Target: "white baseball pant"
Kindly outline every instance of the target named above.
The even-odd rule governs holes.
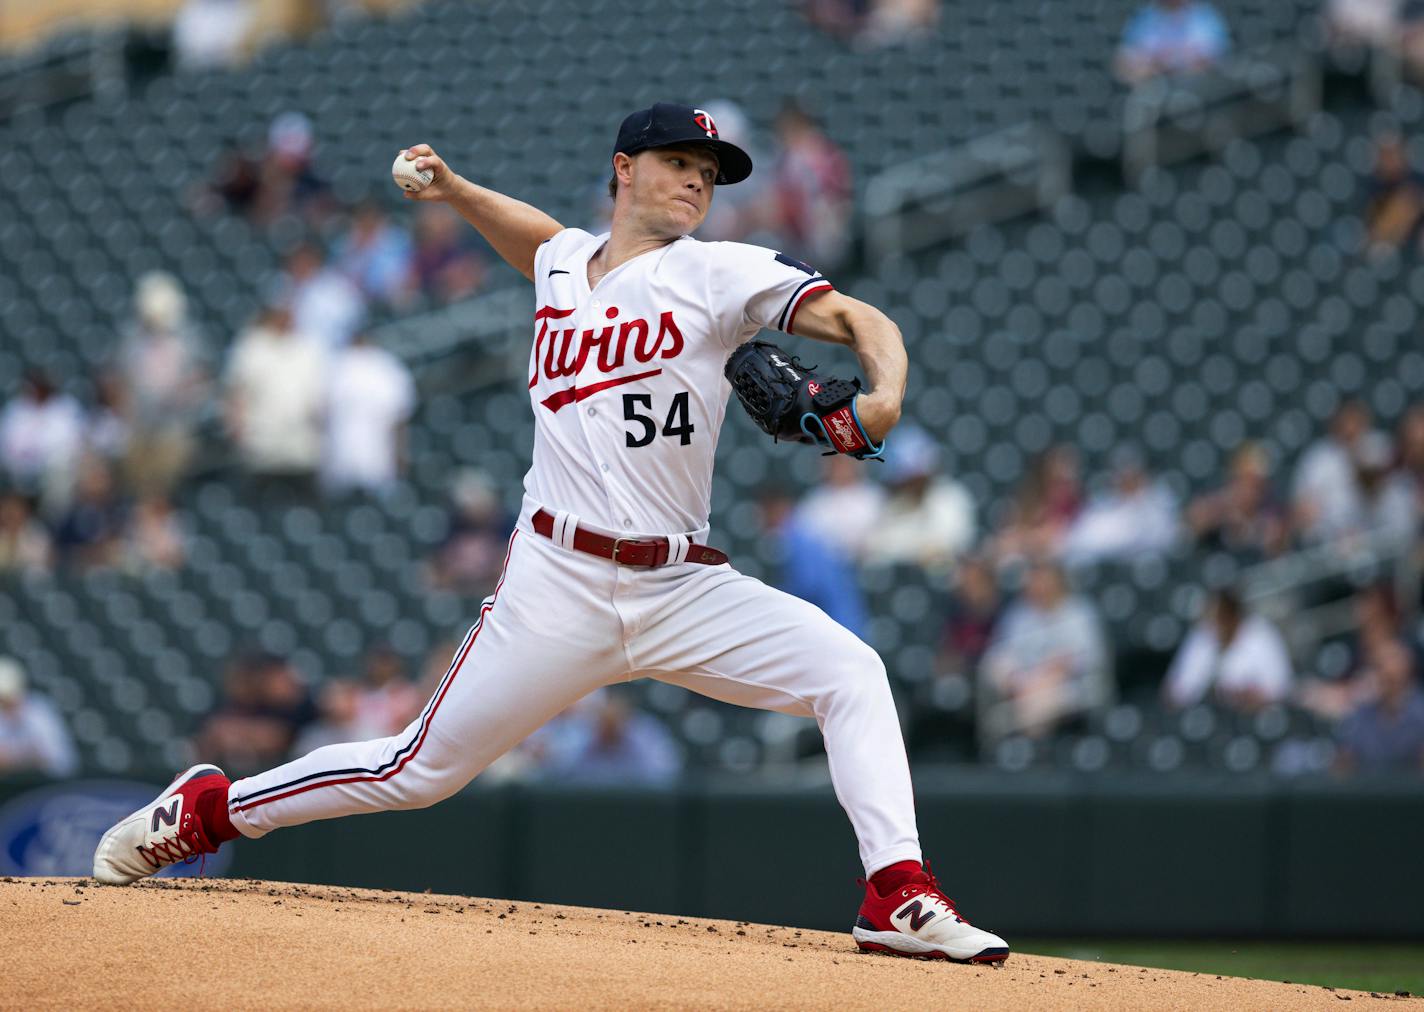
[[[499,587],[483,606],[433,697],[410,727],[390,738],[327,746],[267,772],[233,782],[228,794],[231,822],[244,835],[255,839],[274,829],[359,813],[427,807],[457,792],[501,755],[578,699],[602,686],[647,676],[731,703],[815,718],[823,733],[834,791],[853,824],[867,875],[900,860],[921,860],[907,757],[884,665],[874,651],[821,610],[725,566],[682,564],[638,570],[565,548],[521,526],[512,537]]]

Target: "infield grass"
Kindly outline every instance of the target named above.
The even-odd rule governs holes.
[[[1014,948],[1025,953],[1250,978],[1371,991],[1392,995],[1401,990],[1424,996],[1424,944],[1281,942],[1232,941],[1074,940],[1035,939],[1020,942]]]

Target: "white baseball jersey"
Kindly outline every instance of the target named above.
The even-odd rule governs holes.
[[[791,333],[797,311],[811,295],[832,289],[830,281],[808,266],[769,249],[732,242],[702,242],[687,236],[619,265],[589,290],[587,263],[609,237],[568,228],[544,243],[535,254],[536,330],[530,358],[529,387],[537,426],[532,465],[525,478],[526,518],[532,507],[566,511],[606,531],[635,534],[706,533],[715,449],[730,390],[722,371],[730,352],[765,327]]]

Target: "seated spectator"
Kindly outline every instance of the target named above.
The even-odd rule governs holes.
[[[371,342],[367,334],[358,333],[349,346],[335,353],[328,383],[325,444],[322,467],[323,483],[329,491],[340,493],[352,490],[380,492],[392,485],[401,473],[405,457],[406,426],[415,408],[415,387],[410,371],[395,355]]]
[[[32,573],[48,572],[52,562],[52,546],[48,531],[33,515],[30,500],[18,492],[0,493],[0,574],[13,572]]]
[[[172,31],[172,42],[175,64],[180,71],[199,71],[237,67],[250,55],[250,42],[257,14],[256,6],[248,0],[185,0],[174,19]]]
[[[932,0],[803,0],[803,8],[808,21],[823,31],[868,46],[886,46],[930,33],[939,21],[940,4]]]
[[[320,344],[293,331],[291,311],[281,306],[265,309],[256,322],[234,342],[226,374],[228,431],[258,492],[303,498],[311,497],[321,459],[327,387],[327,354]]]
[[[1251,712],[1267,704],[1282,701],[1289,695],[1293,676],[1289,651],[1278,629],[1262,616],[1246,613],[1236,591],[1222,589],[1211,596],[1202,620],[1192,629],[1179,648],[1163,684],[1164,699],[1171,707],[1182,708],[1210,699],[1230,709]]]
[[[976,533],[975,504],[966,488],[940,473],[940,448],[924,430],[911,423],[899,425],[887,446],[883,476],[889,492],[873,537],[867,544],[866,561],[881,564],[910,563],[930,569],[947,569],[972,546]]]
[[[750,242],[775,248],[785,245],[784,238],[778,235],[767,220],[769,213],[770,175],[755,173],[738,185],[720,190],[696,236],[703,241],[727,241]],[[721,139],[737,145],[749,154],[754,165],[773,165],[776,159],[762,142],[741,106],[729,100],[718,99],[704,103],[700,106],[711,118]],[[605,192],[600,201],[600,214],[611,212],[611,202]]]
[[[760,502],[764,532],[772,539],[780,573],[774,585],[783,591],[817,606],[833,619],[863,639],[868,633],[868,616],[852,558],[836,543],[825,538],[818,528],[807,521],[805,514],[795,506],[789,494],[779,487],[771,486],[763,490]]]
[[[1013,732],[1042,737],[1071,716],[1105,706],[1113,696],[1111,665],[1106,639],[1098,616],[1086,599],[1070,594],[1062,570],[1055,564],[1040,561],[1032,565],[1027,573],[1024,594],[1006,610],[980,666],[980,736],[991,741]]]
[[[1397,440],[1400,472],[1413,488],[1417,505],[1421,513],[1424,513],[1424,405],[1417,404],[1408,409],[1399,423]]]
[[[1082,508],[1082,491],[1077,450],[1067,445],[1058,445],[1037,456],[1017,491],[1005,524],[994,538],[992,552],[1000,566],[1013,565],[1032,558],[1055,558],[1061,552],[1063,541]]]
[[[55,543],[60,563],[65,566],[84,569],[109,567],[119,564],[123,554],[123,535],[126,523],[125,506],[116,489],[111,469],[101,458],[89,456],[81,465],[73,499],[68,509],[62,514],[56,529]]]
[[[287,301],[290,305],[295,331],[304,337],[315,340],[330,354],[344,347],[361,327],[366,315],[365,301],[357,285],[334,266],[328,263],[320,249],[312,244],[303,244],[288,257],[286,264]]]
[[[225,680],[223,694],[217,706],[204,722],[197,736],[196,750],[231,773],[246,774],[260,771],[286,759],[300,732],[316,719],[317,711],[310,695],[296,673],[284,659],[267,653],[255,653],[240,658],[230,667]]]
[[[188,193],[187,202],[195,216],[207,216],[222,213],[251,217],[261,192],[261,160],[234,144],[220,155],[209,179],[192,187]]]
[[[1424,178],[1411,167],[1407,148],[1402,138],[1395,134],[1385,134],[1377,141],[1375,166],[1364,214],[1368,252],[1377,256],[1418,245],[1424,220]]]
[[[1233,458],[1227,482],[1223,487],[1195,499],[1187,509],[1187,521],[1197,542],[1209,548],[1267,558],[1280,554],[1288,544],[1288,520],[1283,506],[1277,500],[1272,489],[1270,461],[1264,449],[1254,442],[1239,447]]]
[[[118,464],[128,455],[131,436],[130,426],[126,419],[125,398],[120,378],[114,373],[105,371],[94,377],[94,404],[86,419],[86,428],[83,444],[86,451],[99,456],[112,464]]]
[[[1372,432],[1362,438],[1356,452],[1356,470],[1361,496],[1361,512],[1359,529],[1350,533],[1375,536],[1392,545],[1400,545],[1415,537],[1419,530],[1420,520],[1416,494],[1407,476],[1394,469],[1395,457],[1392,441],[1384,433]]]
[[[779,156],[772,170],[773,229],[786,238],[789,253],[826,273],[841,265],[849,249],[852,189],[849,161],[839,147],[821,129],[807,111],[793,100],[786,101],[777,117],[775,127]]]
[[[126,532],[124,550],[127,568],[134,571],[153,570],[176,570],[184,564],[186,557],[186,537],[181,523],[170,501],[165,496],[152,495],[141,498],[136,504]]]
[[[452,490],[454,512],[446,539],[432,558],[429,568],[429,582],[436,588],[480,598],[492,592],[503,567],[513,522],[504,511],[492,482],[481,472],[471,469],[457,473]]]
[[[1360,590],[1353,598],[1352,609],[1356,627],[1349,642],[1350,659],[1344,675],[1338,677],[1309,679],[1302,684],[1297,700],[1303,708],[1327,720],[1335,721],[1377,697],[1379,689],[1373,663],[1381,647],[1400,638],[1402,634],[1402,622],[1393,590],[1388,583],[1377,583]]]
[[[1166,552],[1171,548],[1179,533],[1179,521],[1176,500],[1164,483],[1151,481],[1136,450],[1122,446],[1113,454],[1112,483],[1110,488],[1092,497],[1067,533],[1063,546],[1063,559],[1071,564],[1111,560],[1123,560]]]
[[[1220,64],[1230,50],[1230,38],[1226,23],[1214,6],[1204,0],[1150,0],[1127,24],[1116,58],[1116,74],[1127,84],[1134,85],[1159,76],[1197,73],[1209,70]]]
[[[937,667],[939,672],[967,674],[976,670],[989,647],[1003,609],[993,569],[983,557],[967,556],[956,571],[955,584],[941,636]]]
[[[864,463],[838,453],[824,458],[825,478],[803,497],[796,511],[801,522],[817,537],[836,546],[843,557],[851,561],[857,561],[864,557],[868,540],[877,530],[886,498],[884,488],[870,479],[870,470]]]
[[[293,756],[304,756],[317,749],[328,745],[373,739],[390,733],[366,726],[360,721],[357,707],[359,692],[357,685],[349,679],[333,678],[324,682],[317,693],[316,718],[299,732],[290,751]]]
[[[370,199],[356,206],[350,227],[335,249],[333,257],[334,267],[354,283],[366,299],[388,305],[400,305],[408,300],[414,250],[411,238],[404,229],[391,222],[381,205]]]
[[[1348,772],[1424,772],[1424,694],[1417,681],[1417,657],[1408,645],[1396,640],[1383,645],[1378,650],[1374,666],[1379,690],[1377,698],[1363,705],[1344,720],[1337,730],[1339,769]]]
[[[1378,48],[1392,48],[1396,44],[1401,26],[1400,14],[1405,0],[1327,0],[1324,16],[1331,42],[1357,45],[1362,44]]]
[[[8,402],[0,416],[0,461],[13,483],[23,491],[40,495],[49,508],[62,507],[68,498],[83,449],[85,434],[85,415],[78,402],[70,395],[60,392],[45,373],[33,369],[26,374],[20,395]]]
[[[675,738],[654,715],[634,709],[623,694],[601,689],[591,704],[580,707],[562,723],[562,733],[557,735],[541,770],[547,779],[567,784],[610,786],[665,786],[676,780],[682,768],[682,757]]]
[[[1371,416],[1368,408],[1360,401],[1346,401],[1340,405],[1330,422],[1328,434],[1307,448],[1297,465],[1292,486],[1293,525],[1308,542],[1321,543],[1360,528],[1362,522],[1363,498],[1356,466],[1356,457],[1361,441],[1370,430]]]
[[[429,300],[440,305],[451,303],[475,294],[483,285],[487,269],[486,261],[477,250],[472,231],[452,209],[442,203],[424,203],[419,205],[415,221],[414,249],[411,264],[413,285]]]
[[[209,395],[207,377],[199,362],[199,341],[187,318],[187,297],[175,277],[156,270],[141,277],[135,292],[135,318],[129,325],[118,359],[118,378],[121,385],[121,398],[129,430],[129,451],[125,460],[125,476],[130,487],[140,493],[168,494],[186,471],[195,446],[195,428]]]
[[[403,661],[389,646],[381,645],[371,650],[367,657],[363,682],[357,687],[354,708],[355,722],[372,732],[366,737],[383,737],[393,735],[405,728],[422,710],[427,698],[407,675]]]
[[[258,167],[258,186],[249,210],[249,216],[259,224],[268,224],[288,214],[296,215],[311,225],[318,225],[335,210],[328,182],[316,171],[314,160],[315,141],[310,120],[300,112],[285,112],[275,117],[269,127],[267,150]]]
[[[28,773],[37,773],[52,777],[70,777],[78,770],[78,758],[75,747],[63,719],[49,700],[27,689],[24,670],[14,658],[0,657],[0,777]]]

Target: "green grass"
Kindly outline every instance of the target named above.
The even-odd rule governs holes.
[[[1025,953],[1115,963],[1380,992],[1390,994],[1404,989],[1415,995],[1424,995],[1424,944],[1229,941],[1067,940],[1038,939],[1019,942],[1014,948]]]

